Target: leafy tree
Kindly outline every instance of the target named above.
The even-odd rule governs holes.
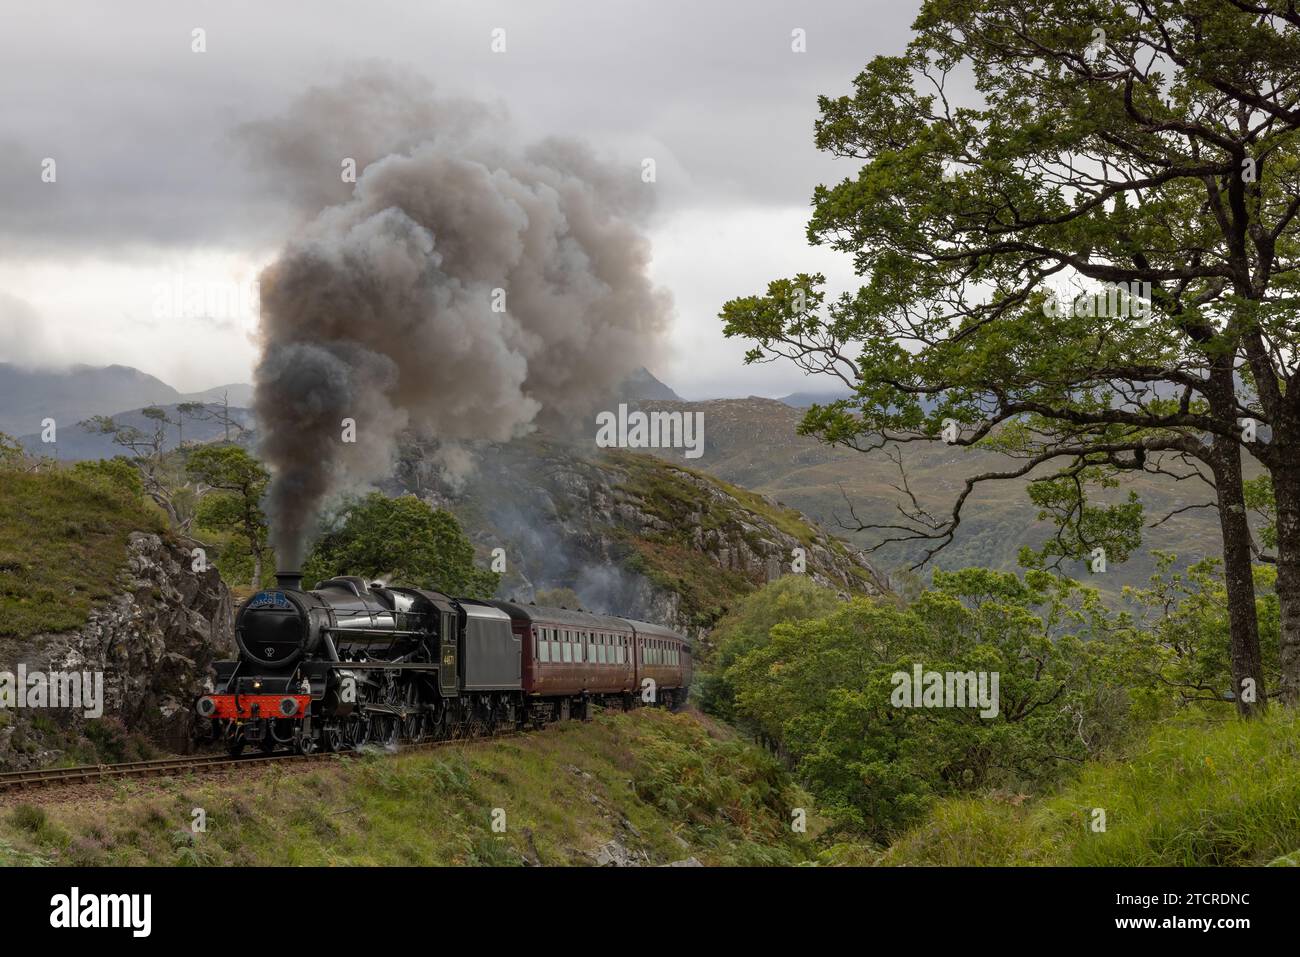
[[[708,639],[714,650],[709,655],[707,645],[697,648],[695,662],[701,669],[693,683],[693,693],[703,710],[733,722],[740,717],[735,710],[735,693],[729,670],[739,658],[768,643],[772,628],[778,624],[798,622],[830,615],[840,606],[840,601],[833,590],[818,585],[805,575],[786,575],[743,597],[714,628]]]
[[[766,639],[752,635],[753,646],[725,667],[737,715],[776,741],[839,827],[885,839],[920,816],[936,796],[990,788],[1043,788],[1083,760],[1111,749],[1127,729],[1127,697],[1118,684],[1105,629],[1106,612],[1094,591],[1034,570],[1022,580],[1006,572],[969,569],[956,573],[936,573],[936,583],[909,607],[859,597],[813,619],[775,623]],[[892,700],[898,672],[909,677],[918,663],[924,671],[998,674],[997,715],[984,717],[974,707],[900,708]],[[789,592],[767,604],[776,608],[793,598]]]
[[[270,476],[264,466],[239,445],[208,445],[193,450],[188,454],[187,467],[189,475],[212,490],[203,496],[198,506],[197,523],[201,528],[233,534],[243,540],[245,553],[251,561],[251,588],[258,589],[264,580],[264,561],[268,547],[268,522],[261,505]]]
[[[1157,553],[1158,564],[1147,588],[1125,588],[1126,606],[1106,624],[1107,640],[1116,668],[1144,718],[1160,717],[1176,706],[1200,702],[1220,704],[1230,700],[1233,685],[1228,663],[1227,603],[1219,560],[1203,559],[1180,573],[1171,554]],[[1272,566],[1256,567],[1257,616],[1260,626],[1262,663],[1266,680],[1277,682],[1279,667],[1279,614],[1275,588],[1276,572]]]
[[[580,608],[582,604],[580,598],[572,588],[564,587],[559,587],[552,589],[538,591],[535,596],[535,603],[542,606],[575,609]]]
[[[163,408],[147,407],[140,413],[153,424],[149,431],[118,422],[109,416],[94,416],[78,424],[89,433],[109,436],[113,442],[130,453],[129,461],[138,469],[144,491],[167,515],[174,528],[187,531],[193,519],[192,509],[195,490],[185,480],[183,470],[177,470],[175,458],[167,456],[165,427],[172,422]]]
[[[1045,0],[926,0],[905,55],[876,57],[856,79],[852,95],[820,98],[817,146],[863,164],[855,176],[815,191],[809,239],[850,254],[866,285],[828,300],[822,275],[797,275],[723,307],[727,334],[752,339],[749,362],[786,356],[813,372],[835,375],[853,390],[852,399],[809,410],[802,431],[864,451],[889,450],[948,434],[954,445],[1000,451],[1011,463],[969,475],[951,508],[935,516],[908,493],[899,523],[871,527],[886,541],[926,542],[926,560],[951,541],[972,492],[981,482],[1030,479],[1033,500],[1060,531],[1045,559],[1081,558],[1101,547],[1120,560],[1138,543],[1142,518],[1138,503],[1098,504],[1088,489],[1138,470],[1205,487],[1220,519],[1234,696],[1242,713],[1254,713],[1266,701],[1251,556],[1277,564],[1282,697],[1300,700],[1300,318],[1300,14],[1293,5],[1255,0],[1123,3]],[[1243,452],[1269,473],[1276,511],[1276,552],[1265,552],[1253,538],[1245,507]],[[953,74],[973,77],[973,98],[951,96]],[[1060,298],[1066,292],[1104,293],[1103,300]]]
[[[16,468],[22,464],[25,458],[25,450],[14,437],[0,431],[0,467],[5,469]]]
[[[495,592],[500,575],[474,565],[474,548],[453,515],[442,509],[435,509],[414,495],[390,498],[377,491],[345,503],[313,545],[303,569],[308,584],[337,575],[354,575],[439,590],[462,597],[489,597]]]
[[[128,459],[122,456],[116,456],[111,459],[76,462],[72,470],[74,475],[92,483],[109,487],[135,500],[143,499],[144,493],[143,484],[138,471]]]

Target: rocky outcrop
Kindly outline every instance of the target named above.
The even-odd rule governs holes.
[[[538,589],[573,588],[588,609],[666,623],[695,636],[702,635],[736,598],[775,576],[800,573],[843,594],[880,594],[889,591],[888,583],[856,548],[829,535],[796,511],[692,469],[646,455],[623,452],[585,454],[564,443],[534,437],[506,445],[479,448],[474,476],[463,486],[449,486],[418,467],[405,470],[400,491],[413,491],[456,514],[484,555],[502,547],[507,563],[501,594],[528,602]]]
[[[0,767],[13,768],[41,766],[63,759],[75,761],[121,759],[120,751],[146,740],[171,752],[189,749],[194,703],[213,660],[234,655],[231,594],[214,567],[194,572],[188,545],[150,533],[135,533],[129,536],[126,559],[115,596],[93,608],[85,626],[70,632],[39,634],[7,644],[0,668],[16,671],[19,664],[40,672],[100,672],[103,677],[103,716],[96,719],[75,708],[13,708],[0,712]]]

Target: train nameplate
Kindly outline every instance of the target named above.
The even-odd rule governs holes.
[[[283,593],[264,591],[256,594],[251,598],[247,607],[251,609],[262,608],[272,608],[284,610],[292,610],[293,606]]]

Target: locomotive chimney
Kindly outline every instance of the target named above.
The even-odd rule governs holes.
[[[276,577],[278,585],[281,589],[292,590],[302,590],[302,573],[295,571],[281,571],[276,573]]]

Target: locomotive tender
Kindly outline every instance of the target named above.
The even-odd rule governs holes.
[[[240,660],[217,663],[214,688],[198,700],[195,710],[234,755],[251,744],[268,752],[284,746],[300,752],[355,749],[365,744],[455,737],[587,716],[592,705],[631,708],[646,702],[675,707],[685,702],[693,670],[689,640],[670,629],[640,621],[560,608],[450,597],[438,591],[384,585],[351,576],[331,578],[306,591],[297,573],[280,573],[277,588],[257,592],[240,607],[235,621]]]

